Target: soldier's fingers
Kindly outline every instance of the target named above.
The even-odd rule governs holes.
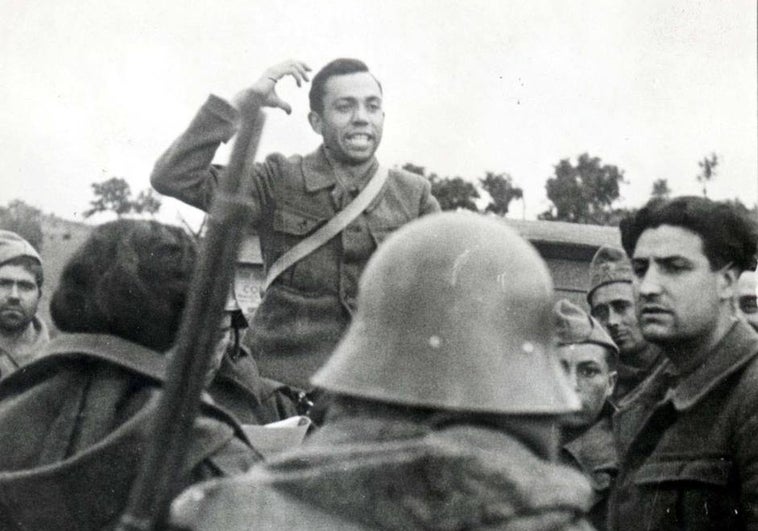
[[[279,108],[285,111],[288,115],[291,114],[292,110],[291,106],[285,101],[280,98],[275,94],[273,94],[269,102],[271,106]]]
[[[310,81],[306,70],[307,66],[302,63],[293,63],[289,72],[288,72],[295,80],[299,88],[303,82]]]
[[[305,81],[309,81],[310,80],[308,74],[311,70],[311,69],[306,63],[302,62],[296,62],[295,66],[297,70],[300,75]]]

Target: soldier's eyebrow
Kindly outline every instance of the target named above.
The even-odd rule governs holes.
[[[672,255],[674,256],[654,257],[653,260],[657,263],[667,267],[688,267],[693,264],[692,260],[684,256],[678,255]]]
[[[342,96],[335,99],[333,103],[351,102],[350,103],[359,101],[355,97],[351,96]]]
[[[632,265],[644,266],[649,264],[651,261],[659,264],[668,265],[688,265],[693,263],[692,260],[685,256],[681,255],[673,255],[669,256],[636,257],[631,259]]]

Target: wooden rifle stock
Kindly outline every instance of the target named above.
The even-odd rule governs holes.
[[[123,531],[149,531],[160,525],[167,515],[171,500],[177,493],[177,481],[185,463],[191,430],[198,411],[213,348],[217,338],[217,332],[234,272],[236,257],[249,214],[249,194],[245,194],[261,134],[265,116],[256,104],[242,110],[242,122],[226,169],[219,184],[209,212],[206,236],[202,242],[178,336],[175,352],[169,359],[164,390],[160,397],[153,422],[153,434],[142,460],[140,472],[131,489],[129,501],[116,529]]]

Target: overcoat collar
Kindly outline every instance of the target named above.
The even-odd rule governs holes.
[[[114,335],[90,333],[73,333],[71,334],[61,334],[49,342],[41,351],[41,358],[61,357],[78,357],[86,355],[104,360],[160,382],[165,381],[167,359],[165,355]]]
[[[678,384],[671,392],[672,403],[677,410],[681,411],[689,409],[730,376],[741,369],[758,355],[758,335],[745,323],[737,321],[708,355],[704,362],[691,373],[681,378]]]
[[[616,409],[610,402],[606,402],[599,419],[582,434],[563,444],[563,449],[578,463],[585,473],[590,477],[593,488],[600,490],[609,486],[597,484],[595,474],[599,472],[612,472],[618,469],[618,460],[616,455],[611,426],[611,418]]]

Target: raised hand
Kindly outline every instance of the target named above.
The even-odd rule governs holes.
[[[302,61],[288,60],[268,68],[252,86],[240,91],[234,98],[232,103],[239,111],[254,100],[257,104],[268,107],[279,108],[290,114],[292,110],[291,106],[277,95],[275,88],[277,82],[284,77],[291,76],[299,87],[305,82],[309,81],[308,73],[312,69]]]

